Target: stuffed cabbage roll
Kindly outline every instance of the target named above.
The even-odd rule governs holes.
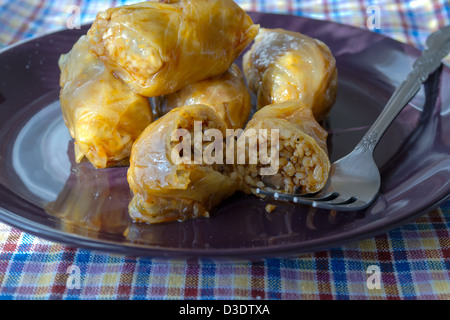
[[[311,193],[316,192],[323,188],[328,178],[330,168],[326,140],[328,134],[315,119],[310,108],[301,102],[297,101],[288,101],[281,103],[269,105],[256,112],[245,128],[244,133],[252,129],[257,132],[261,129],[269,130],[266,137],[258,135],[256,140],[249,142],[248,149],[261,151],[266,144],[269,151],[271,147],[278,153],[278,162],[277,166],[263,162],[260,153],[257,164],[251,164],[249,160],[245,166],[239,168],[245,172],[245,181],[250,187],[292,193]],[[270,166],[274,170],[269,174],[261,174],[263,168],[268,170]],[[278,137],[273,141],[271,132],[278,129]]]
[[[267,105],[292,100],[299,100],[311,107],[314,115],[319,122],[326,117],[335,101],[337,93],[337,72],[335,60],[328,46],[318,39],[314,39],[300,33],[279,29],[267,29],[261,28],[259,33],[250,49],[243,57],[243,68],[249,87],[257,95],[257,108],[259,109]]]
[[[257,34],[259,26],[254,25],[250,17],[233,0],[169,0],[165,1],[151,1],[109,9],[98,14],[88,34],[92,49],[114,74],[131,86],[136,92],[149,97],[157,96],[174,92],[191,83],[224,73],[238,56]]]
[[[237,191],[242,182],[233,164],[228,165],[225,160],[226,154],[226,124],[212,108],[204,105],[193,105],[175,108],[148,126],[133,145],[127,177],[133,196],[129,206],[129,214],[133,221],[140,222],[154,223],[200,217],[208,217],[211,211],[223,200]],[[214,133],[208,139],[202,138]]]
[[[224,74],[195,83],[181,89],[174,93],[154,98],[154,107],[158,116],[162,116],[172,109],[178,107],[195,104],[202,104],[212,107],[222,118],[225,122],[228,128],[235,129],[244,127],[249,117],[252,106],[250,93],[244,80],[242,72],[236,64],[233,64]]]
[[[59,65],[61,72],[60,83],[61,87],[60,100],[64,121],[69,130],[72,137],[75,141],[75,153],[76,161],[80,162],[85,157],[97,168],[103,168],[127,164],[131,150],[131,145],[138,136],[152,121],[152,112],[148,98],[139,95],[109,72],[104,65],[94,54],[90,52],[86,35],[82,36],[75,44],[70,52],[61,56],[59,60]]]

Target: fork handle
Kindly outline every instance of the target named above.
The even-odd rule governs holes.
[[[450,25],[449,25],[433,33],[426,40],[427,48],[423,51],[421,56],[414,62],[412,71],[408,74],[406,78],[394,92],[379,116],[355,148],[355,150],[362,151],[369,151],[373,152],[378,142],[386,130],[399,113],[418,92],[423,82],[427,80],[428,76],[439,67],[443,58],[447,55],[450,50]]]

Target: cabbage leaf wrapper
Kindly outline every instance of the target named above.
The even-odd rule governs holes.
[[[243,183],[236,169],[236,164],[226,164],[226,150],[226,124],[212,108],[204,105],[192,105],[175,108],[148,126],[133,145],[127,177],[133,197],[129,205],[129,212],[131,219],[135,222],[157,223],[177,220],[181,221],[192,218],[209,217],[213,209],[219,205],[222,201],[241,189]],[[201,132],[203,136],[207,135],[211,128],[220,133],[220,137],[199,143],[195,134]],[[205,160],[205,155],[209,152],[216,155],[221,159],[209,162]],[[184,136],[178,135],[179,131],[188,133]],[[196,155],[202,156],[201,160],[196,162]]]
[[[321,122],[328,114],[337,97],[337,71],[335,59],[327,45],[321,41],[296,32],[289,31],[282,29],[271,29],[261,28],[250,50],[243,56],[243,70],[249,86],[257,97],[257,109],[261,109],[267,105],[293,100],[298,100],[310,106],[317,121]]]
[[[201,104],[209,106],[217,112],[225,122],[228,128],[234,129],[243,128],[247,122],[252,108],[251,97],[249,90],[245,82],[242,72],[236,64],[233,64],[224,74],[191,84],[173,93],[154,98],[153,101],[154,108],[158,117],[162,116],[172,109],[186,105]]]
[[[232,0],[170,0],[168,1],[150,1],[110,9],[99,13],[88,32],[91,48],[115,75],[131,86],[135,91],[145,96],[154,97],[174,92],[191,83],[224,73],[258,33],[259,26],[254,24],[249,15]]]
[[[60,94],[60,100],[63,117],[71,136],[75,141],[75,157],[77,162],[81,162],[85,157],[97,168],[104,168],[114,166],[127,165],[131,151],[132,144],[139,135],[152,121],[152,113],[149,99],[139,95],[109,72],[104,65],[89,49],[87,37],[83,35],[75,44],[69,53],[60,56],[59,65],[61,71],[60,82],[61,89]]]

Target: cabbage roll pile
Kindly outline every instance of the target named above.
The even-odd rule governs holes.
[[[78,163],[86,157],[96,168],[103,168],[128,164],[132,144],[139,135],[152,121],[152,111],[148,98],[139,95],[109,72],[101,61],[89,50],[87,36],[82,36],[73,47],[70,52],[61,56],[59,60],[59,66],[61,71],[60,82],[61,87],[60,100],[63,117],[70,134],[75,141],[75,158]]]
[[[110,9],[99,13],[86,36],[81,37],[70,53],[62,56],[59,62],[61,70],[61,104],[65,121],[75,142],[76,159],[88,158],[96,168],[128,164],[127,179],[132,195],[128,210],[132,222],[158,223],[209,216],[220,203],[238,191],[249,194],[259,188],[291,193],[310,193],[318,191],[326,184],[330,167],[326,143],[327,133],[319,124],[328,114],[336,98],[337,74],[334,58],[325,43],[298,33],[280,29],[262,29],[232,0],[156,0]],[[235,61],[254,39],[255,43],[243,57],[243,73]],[[237,148],[242,136],[250,138],[243,149]],[[252,106],[251,91],[256,95],[258,105]],[[251,150],[256,151],[257,161],[251,161]],[[249,121],[253,106],[257,111]],[[273,157],[267,162],[267,151]],[[265,137],[260,131],[269,132]]]

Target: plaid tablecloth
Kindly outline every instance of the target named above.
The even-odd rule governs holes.
[[[450,201],[412,222],[385,234],[329,250],[291,258],[271,259],[257,262],[223,263],[202,262],[193,264],[175,260],[168,261],[151,258],[134,258],[69,247],[42,239],[0,223],[0,299],[274,299],[450,299]],[[340,0],[305,0],[301,1],[261,0],[239,0],[239,4],[246,10],[276,13],[285,13],[326,20],[367,28],[422,49],[427,35],[438,28],[450,24],[450,3],[446,0],[417,0],[413,1],[373,0],[346,1]],[[16,1],[0,0],[0,48],[25,38],[59,29],[66,28],[67,19],[74,14],[73,8],[80,8],[80,23],[92,21],[98,11],[110,7],[140,1],[108,1],[66,0],[50,1],[22,0]],[[381,9],[380,25],[369,25],[368,18],[375,8]],[[72,281],[70,266],[76,266],[79,276],[78,281]],[[371,276],[380,275],[379,282]]]

